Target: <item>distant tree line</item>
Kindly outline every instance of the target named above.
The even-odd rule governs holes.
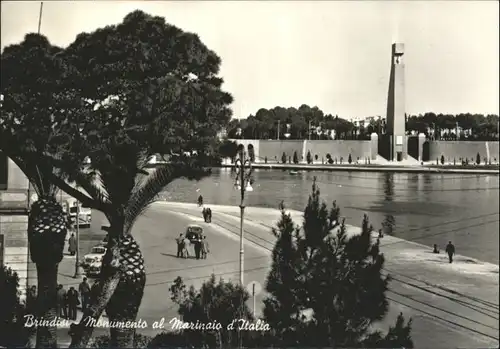
[[[386,121],[379,116],[368,117],[359,122],[347,120],[330,114],[326,114],[316,106],[312,107],[304,104],[297,108],[292,107],[286,108],[279,106],[270,109],[260,108],[255,115],[251,115],[244,119],[232,119],[227,128],[227,137],[233,139],[286,139],[295,140],[310,139],[315,140],[319,139],[364,140],[370,139],[372,133],[382,134],[386,132]],[[492,140],[498,140],[498,115],[491,115],[463,113],[455,115],[449,114],[437,114],[429,112],[421,115],[407,115],[406,120],[406,128],[407,134],[413,134],[424,133],[429,139],[442,140],[475,140],[479,141]]]

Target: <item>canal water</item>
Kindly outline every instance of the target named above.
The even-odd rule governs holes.
[[[329,206],[334,199],[341,208],[341,214],[346,217],[346,223],[360,226],[365,212],[375,229],[383,228],[386,233],[401,238],[430,246],[437,243],[443,250],[448,241],[454,242],[457,253],[499,265],[499,176],[479,175],[441,174],[429,173],[423,174],[378,172],[300,172],[296,174],[281,170],[253,170],[254,190],[246,194],[246,205],[273,208],[277,209],[280,202],[284,200],[285,206],[292,209],[303,211],[311,191],[314,176],[321,192],[321,197]],[[199,195],[203,196],[205,204],[240,205],[240,194],[234,187],[235,173],[228,169],[214,169],[212,175],[198,182],[183,180],[177,180],[168,186],[162,196],[168,200],[195,203]]]

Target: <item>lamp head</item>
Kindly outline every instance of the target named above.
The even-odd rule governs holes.
[[[248,182],[246,188],[245,186],[245,191],[250,192],[254,191],[253,190],[253,188],[250,183],[251,182]]]

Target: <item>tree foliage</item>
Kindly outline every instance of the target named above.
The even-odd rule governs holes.
[[[281,158],[281,162],[284,164],[286,164],[287,160],[287,156],[285,152],[284,151]]]
[[[243,119],[232,119],[227,128],[229,138],[258,139],[278,139],[278,126],[280,139],[283,139],[283,134],[290,133],[289,139],[308,139],[310,130],[311,139],[370,139],[371,133],[383,134],[387,131],[385,117],[375,116],[366,116],[357,121],[344,119],[337,116],[326,114],[317,107],[311,107],[307,105],[303,105],[298,108],[285,108],[278,106],[269,110],[263,108]],[[498,140],[498,126],[499,116],[492,114],[485,115],[481,114],[461,113],[456,115],[427,112],[419,115],[407,115],[406,120],[406,127],[407,133],[423,133],[428,136],[439,133],[438,140],[457,140],[456,130],[459,126],[458,140]],[[310,121],[311,130],[308,129]]]
[[[290,133],[289,139],[306,139],[311,131],[311,139],[330,139],[330,134],[323,131],[328,130],[335,130],[340,139],[345,139],[353,136],[350,132],[354,130],[354,125],[346,120],[329,114],[325,115],[318,107],[311,107],[305,104],[297,108],[292,107],[286,108],[278,106],[268,110],[263,108],[258,110],[255,115],[251,115],[244,119],[232,119],[227,128],[229,138],[266,139],[277,139],[279,131],[279,139],[283,139],[284,135]],[[309,121],[311,126],[311,130],[309,130]]]
[[[172,301],[178,305],[178,312],[184,322],[188,323],[215,324],[221,324],[220,329],[209,329],[205,330],[195,329],[185,329],[180,331],[185,343],[189,347],[216,347],[227,346],[236,347],[240,341],[245,341],[247,337],[253,335],[247,331],[238,331],[238,324],[235,324],[233,329],[227,327],[236,319],[244,319],[253,322],[253,317],[246,303],[249,298],[248,293],[245,288],[223,280],[216,281],[215,275],[212,275],[209,281],[204,282],[200,289],[196,289],[192,286],[188,288],[180,277],[177,277],[170,289]],[[171,343],[161,343],[166,344],[171,345]]]
[[[219,153],[222,158],[229,158],[234,161],[238,153],[238,146],[236,142],[226,139],[221,142],[219,149]]]
[[[30,179],[41,174],[40,187],[57,186],[87,206],[102,211],[110,223],[110,238],[99,284],[100,295],[96,303],[84,315],[79,325],[72,328],[73,346],[85,346],[89,339],[88,317],[99,317],[104,307],[108,305],[108,314],[134,319],[141,301],[145,280],[142,255],[131,234],[134,222],[155,199],[165,185],[180,177],[197,179],[208,174],[205,165],[210,164],[217,149],[216,133],[230,120],[232,96],[221,89],[223,81],[219,76],[220,58],[203,44],[196,34],[186,32],[166,23],[164,18],[150,16],[138,10],[126,16],[122,23],[105,27],[90,33],[79,34],[74,42],[64,49],[53,48],[44,36],[29,34],[20,49],[17,45],[6,48],[2,56],[2,109],[0,146],[9,156],[18,155],[20,166]],[[145,171],[148,160],[157,153],[165,156],[168,163],[153,170]],[[133,344],[132,330],[119,344],[113,334],[119,333],[111,328],[112,345],[125,346]],[[75,189],[66,179],[72,179],[83,190]],[[84,158],[92,160],[89,166],[84,166]]]
[[[312,156],[310,151],[308,151],[306,156],[307,162],[308,164],[312,164],[313,160]]]
[[[313,346],[346,347],[379,346],[383,345],[411,347],[410,328],[412,322],[405,323],[403,317],[399,318],[394,328],[386,335],[371,330],[371,325],[384,318],[388,310],[388,301],[385,294],[391,278],[381,275],[385,257],[379,251],[379,241],[372,242],[372,229],[365,215],[360,234],[349,236],[346,225],[340,214],[340,210],[335,201],[329,210],[325,203],[320,201],[320,192],[314,182],[312,194],[304,211],[304,221],[302,227],[295,226],[290,216],[284,212],[276,230],[272,230],[278,238],[273,253],[272,269],[268,276],[266,287],[269,294],[265,301],[264,318],[273,330],[277,341],[274,345],[289,346]]]

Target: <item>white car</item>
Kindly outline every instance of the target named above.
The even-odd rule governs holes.
[[[94,265],[98,264],[102,264],[102,260],[107,250],[108,249],[104,246],[96,246],[91,249],[90,253],[85,255],[82,262],[82,267],[87,269]]]
[[[88,267],[86,273],[87,276],[91,277],[95,277],[99,276],[101,271],[102,265],[102,260],[91,263]]]

